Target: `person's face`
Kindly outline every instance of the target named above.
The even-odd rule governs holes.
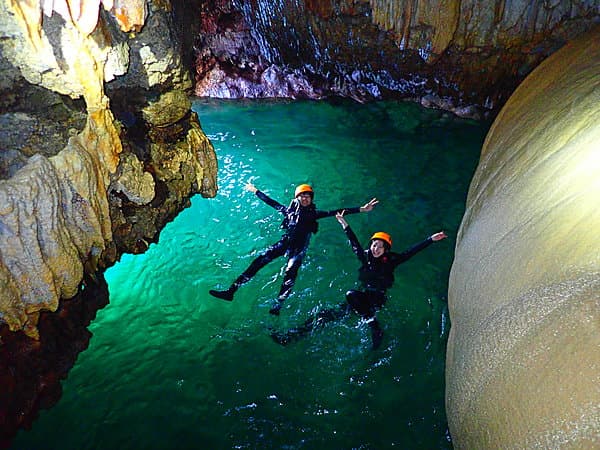
[[[309,206],[312,202],[312,197],[309,193],[305,192],[298,195],[297,198],[302,206],[304,207]]]
[[[378,257],[382,256],[385,252],[385,245],[383,241],[378,239],[374,239],[373,241],[372,239],[370,246],[370,250],[374,257],[378,258]]]

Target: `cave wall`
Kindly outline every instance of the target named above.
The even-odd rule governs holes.
[[[91,337],[86,327],[108,300],[108,290],[101,274],[124,253],[141,253],[159,238],[160,230],[190,203],[191,195],[210,197],[216,195],[216,154],[190,105],[191,77],[182,60],[181,40],[174,23],[176,19],[169,1],[119,0],[107,1],[22,1],[0,0],[0,227],[0,443],[0,447],[8,446],[17,429],[30,426],[41,408],[51,407],[60,398],[60,384]]]
[[[385,98],[401,98],[421,101],[425,105],[450,110],[462,116],[477,117],[496,114],[519,82],[537,65],[571,38],[590,29],[600,18],[600,7],[596,0],[549,2],[490,0],[415,1],[363,0],[258,0],[225,0],[210,3],[212,9],[201,11],[205,24],[197,43],[197,95],[229,97],[276,96],[319,98],[338,95],[362,101]]]
[[[188,94],[192,86],[189,72],[183,65],[178,37],[174,34],[173,17],[169,2],[122,1],[40,2],[15,2],[3,0],[0,5],[2,67],[7,75],[4,90],[14,93],[3,101],[3,119],[15,122],[20,118],[35,123],[48,120],[44,107],[30,108],[14,90],[30,91],[34,85],[42,97],[57,93],[51,102],[61,103],[59,96],[84,100],[83,108],[71,115],[81,117],[80,128],[51,140],[54,151],[48,152],[44,139],[31,142],[26,151],[14,147],[17,138],[2,141],[4,179],[0,182],[0,226],[0,320],[12,330],[23,330],[31,337],[37,337],[36,326],[40,311],[57,309],[60,300],[75,296],[85,272],[92,273],[113,263],[124,252],[139,253],[158,238],[160,229],[189,203],[189,198],[196,193],[214,197],[216,191],[216,159],[212,147],[191,110]]]
[[[452,325],[447,349],[446,376],[446,409],[453,442],[456,449],[511,448],[598,448],[600,441],[600,256],[599,248],[600,212],[598,201],[600,194],[600,26],[594,31],[568,44],[541,64],[517,89],[500,113],[486,137],[479,164],[470,186],[465,212],[459,232],[449,283],[449,308]]]

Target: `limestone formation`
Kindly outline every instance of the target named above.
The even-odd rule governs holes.
[[[449,287],[449,305],[452,324],[448,345],[446,375],[446,407],[454,446],[458,449],[555,448],[598,448],[600,441],[600,256],[599,248],[600,210],[597,203],[600,196],[600,30],[597,26],[594,32],[569,44],[549,58],[520,85],[495,121],[486,139],[477,170],[470,186],[465,213],[459,233]]]
[[[8,324],[11,330],[23,329],[30,336],[37,337],[37,319],[41,310],[56,310],[60,297],[69,298],[74,295],[83,276],[83,263],[89,258],[97,258],[111,239],[111,230],[106,191],[109,174],[115,171],[121,145],[106,98],[103,94],[103,61],[106,55],[105,44],[82,34],[73,22],[64,24],[60,29],[65,51],[55,53],[52,39],[59,23],[55,20],[45,29],[42,25],[42,5],[29,3],[10,4],[3,1],[1,14],[3,30],[7,39],[2,52],[30,82],[76,97],[85,96],[89,112],[86,126],[81,134],[70,139],[65,149],[58,154],[47,159],[40,155],[35,155],[12,178],[0,182],[2,233],[0,237],[2,284],[0,292],[0,320]]]
[[[361,101],[386,98],[423,99],[423,105],[450,110],[459,115],[473,117],[493,116],[524,77],[545,58],[559,48],[569,39],[589,29],[599,18],[598,4],[596,0],[548,2],[481,0],[311,0],[247,1],[204,3],[200,9],[200,30],[193,46],[196,51],[196,93],[200,96],[240,97],[285,96],[298,98],[349,97]],[[261,75],[267,71],[278,75],[277,85]]]
[[[187,96],[192,84],[182,62],[179,36],[175,35],[170,2],[137,0],[33,1],[0,0],[0,386],[0,447],[5,448],[18,429],[31,426],[41,407],[51,407],[60,397],[60,383],[90,339],[89,322],[108,301],[108,289],[101,273],[125,252],[140,253],[157,240],[164,225],[190,203],[190,197],[198,192],[207,198],[216,194],[216,158],[212,145],[202,131]]]
[[[38,124],[53,120],[41,107],[34,113],[21,111],[29,106],[19,96],[9,97],[3,103],[18,110],[1,116],[3,122],[19,122],[15,129],[27,132],[30,137],[22,144],[8,131],[3,131],[0,192],[0,326],[4,323],[13,331],[23,330],[31,337],[38,338],[37,325],[40,312],[57,310],[60,300],[74,297],[84,276],[113,263],[123,251],[140,252],[158,238],[161,227],[186,205],[194,193],[212,197],[216,191],[216,160],[212,147],[200,128],[185,91],[192,85],[182,65],[177,40],[172,36],[168,3],[137,1],[42,1],[20,2],[1,0],[0,11],[2,68],[9,76],[2,87],[8,91],[19,85],[24,94],[36,86],[76,99],[84,98],[86,116],[81,126],[70,118],[60,124],[72,122],[77,127],[66,133],[55,132],[51,140],[35,139],[39,131],[49,129]],[[138,206],[147,206],[148,223],[127,215]],[[146,32],[162,37],[141,39],[145,20],[153,21],[153,27]],[[105,94],[108,81],[116,85],[110,90],[113,101]],[[126,77],[132,64],[137,68],[136,76]],[[146,136],[147,145],[138,143],[141,133]],[[169,170],[161,172],[169,154]],[[142,89],[154,89],[161,93],[149,92]],[[143,84],[139,74],[146,74]]]

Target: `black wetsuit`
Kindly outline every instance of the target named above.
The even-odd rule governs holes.
[[[313,203],[304,208],[297,199],[293,199],[287,208],[257,189],[256,194],[259,199],[283,214],[284,218],[282,225],[285,231],[282,237],[279,241],[268,248],[252,262],[248,268],[237,278],[230,289],[234,291],[241,285],[249,280],[263,267],[276,258],[284,255],[288,257],[288,262],[285,270],[284,279],[278,297],[280,303],[284,301],[290,294],[310,240],[310,236],[318,231],[318,219],[334,216],[344,209],[346,214],[360,213],[360,207],[345,208],[328,211],[319,211]],[[274,308],[271,312],[276,314],[279,308]]]
[[[394,271],[397,266],[408,260],[416,254],[434,242],[430,237],[414,245],[406,251],[399,253],[388,251],[376,259],[370,249],[363,249],[352,229],[348,226],[345,230],[353,251],[362,263],[359,269],[359,280],[362,286],[362,290],[349,290],[346,294],[346,299],[351,308],[368,322],[373,334],[373,348],[379,347],[383,333],[375,315],[378,310],[385,305],[387,300],[386,291],[391,288],[395,280]]]
[[[347,304],[343,304],[336,309],[327,309],[319,312],[316,316],[309,319],[301,326],[290,330],[285,333],[272,333],[273,339],[282,344],[286,344],[311,332],[315,327],[340,318],[347,314],[350,310],[354,311],[366,320],[372,330],[373,348],[377,348],[381,344],[383,333],[375,314],[387,301],[386,291],[394,284],[394,271],[396,267],[433,243],[431,236],[401,253],[388,251],[376,259],[369,249],[363,249],[352,229],[348,226],[344,229],[353,250],[361,262],[358,278],[362,286],[361,290],[349,290],[346,294]]]

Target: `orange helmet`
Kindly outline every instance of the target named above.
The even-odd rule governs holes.
[[[308,193],[312,196],[314,196],[314,194],[313,190],[311,186],[307,184],[301,184],[296,187],[294,197],[296,197],[302,193]]]
[[[391,236],[387,233],[383,232],[375,232],[371,238],[371,240],[378,239],[383,241],[387,243],[391,249],[392,244],[392,240]]]

